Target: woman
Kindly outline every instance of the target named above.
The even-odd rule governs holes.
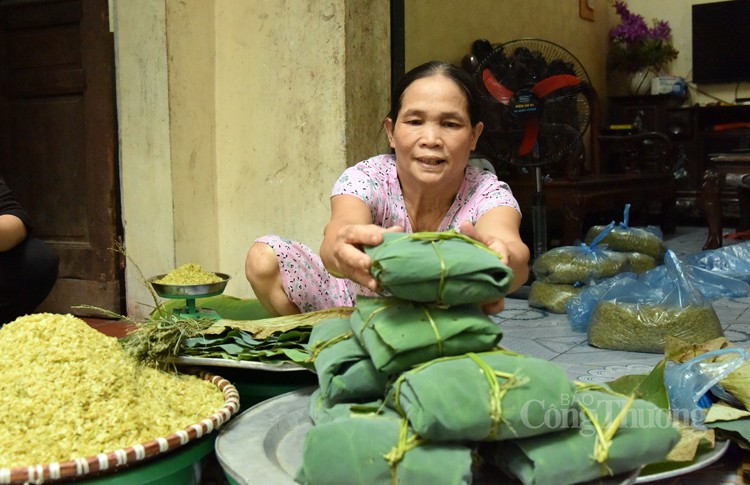
[[[507,185],[498,181],[494,174],[469,166],[468,161],[483,130],[481,119],[481,97],[472,79],[458,67],[439,61],[432,61],[416,68],[406,74],[395,90],[390,113],[383,123],[394,154],[376,156],[347,169],[334,186],[331,199],[331,218],[325,229],[319,257],[303,244],[275,236],[264,236],[255,241],[248,254],[245,267],[246,275],[258,299],[274,315],[307,312],[334,306],[350,306],[356,303],[356,295],[373,295],[378,283],[369,272],[370,258],[362,250],[362,246],[373,246],[382,242],[382,232],[411,232],[457,230],[485,244],[502,255],[504,261],[514,272],[513,292],[528,279],[529,248],[522,242],[519,231],[521,218],[519,207]],[[483,304],[488,315],[503,310],[504,299]]]
[[[0,175],[0,326],[33,311],[47,296],[53,287],[58,275],[58,256],[47,244],[33,236],[29,217]]]

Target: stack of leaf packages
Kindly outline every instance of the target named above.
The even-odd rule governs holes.
[[[303,463],[296,476],[297,482],[309,484],[336,483],[388,484],[393,483],[471,483],[473,471],[473,447],[461,440],[431,440],[417,433],[404,415],[385,402],[396,380],[409,369],[437,359],[496,349],[502,335],[501,328],[482,311],[481,303],[503,297],[510,287],[513,276],[498,254],[481,244],[454,231],[439,233],[385,233],[383,244],[366,249],[372,260],[371,272],[380,285],[382,297],[359,297],[350,319],[333,319],[319,323],[311,333],[309,345],[319,383],[310,400],[310,413],[315,425],[306,435],[303,450]]]
[[[600,244],[606,244],[609,250],[625,253],[633,272],[639,274],[652,269],[663,263],[666,248],[661,231],[656,227],[652,226],[646,227],[629,227],[630,204],[626,204],[623,215],[623,221],[619,223],[613,228],[600,240]],[[584,240],[588,245],[603,232],[607,229],[607,226],[592,226],[587,232]]]
[[[586,285],[606,279],[622,273],[632,271],[628,256],[624,253],[610,250],[606,245],[600,244],[614,230],[614,221],[590,242],[577,245],[557,247],[547,251],[536,258],[532,266],[535,280],[531,285],[528,300],[529,306],[545,309],[553,313],[566,313],[566,303],[572,298],[578,295]]]
[[[552,363],[500,349],[501,328],[481,310],[481,303],[502,297],[509,290],[513,275],[497,254],[473,240],[452,231],[444,233],[385,233],[383,244],[366,250],[373,260],[371,270],[387,297],[359,297],[351,318],[325,320],[314,327],[309,343],[320,385],[311,396],[309,411],[315,425],[304,436],[302,463],[295,478],[300,483],[392,484],[396,483],[469,484],[481,479],[481,471],[502,455],[500,443],[519,449],[507,455],[527,456],[525,469],[499,460],[506,473],[527,483],[570,483],[637,468],[646,458],[660,460],[676,438],[670,432],[652,437],[635,433],[648,444],[638,443],[637,452],[628,444],[622,446],[594,437],[592,442],[611,447],[617,454],[601,451],[595,460],[593,443],[590,450],[578,449],[578,440],[569,444],[570,422],[556,417],[580,414],[577,385],[569,381],[563,369]],[[557,456],[571,445],[581,455],[577,463],[581,468],[570,481],[555,475]],[[559,443],[550,451],[533,451],[525,446],[537,439]],[[614,435],[612,418],[594,413],[591,422],[604,426]],[[548,482],[533,477],[546,474],[556,479]]]

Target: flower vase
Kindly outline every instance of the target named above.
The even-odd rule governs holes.
[[[629,89],[631,95],[638,96],[649,95],[651,92],[651,81],[658,74],[651,69],[643,69],[641,70],[630,73],[629,78]]]

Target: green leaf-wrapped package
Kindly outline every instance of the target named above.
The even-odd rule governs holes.
[[[672,424],[668,411],[644,400],[635,399],[628,409],[628,399],[622,396],[591,390],[579,392],[576,396],[576,407],[580,410],[567,417],[572,428],[561,432],[521,439],[495,442],[486,445],[488,460],[524,484],[545,485],[563,485],[582,482],[635,470],[646,464],[663,460],[679,439],[680,433]],[[617,426],[616,417],[625,408],[624,419]],[[595,423],[605,434],[600,436],[595,428]],[[613,437],[606,436],[607,431],[616,431]]]
[[[433,360],[403,373],[395,382],[388,395],[387,402],[408,418],[411,426],[422,437],[435,441],[491,441],[539,435],[562,429],[560,420],[547,419],[550,412],[565,414],[574,401],[575,387],[568,379],[565,371],[554,363],[501,350]]]
[[[377,371],[367,353],[353,333],[348,319],[338,318],[321,321],[313,329],[310,336],[309,349],[313,357],[313,362],[321,392],[324,397],[334,402],[349,400],[363,400],[382,396],[385,390],[387,379],[387,375]]]
[[[502,335],[502,329],[484,313],[479,305],[461,305],[446,307],[411,302],[394,298],[372,297],[358,297],[356,309],[350,318],[351,328],[370,356],[376,370],[390,375],[399,373],[413,366],[439,357],[464,354],[471,351],[480,352],[489,350],[496,346]]]
[[[372,413],[389,414],[393,417],[398,417],[397,413],[383,406],[382,398],[370,402],[362,403],[340,402],[333,402],[323,397],[320,388],[316,388],[311,394],[308,409],[310,417],[315,424],[322,424],[331,421],[343,418],[348,418],[355,414],[363,414]]]
[[[390,485],[394,483],[407,484],[455,485],[472,483],[472,463],[471,448],[459,443],[429,443],[418,438],[411,432],[403,419],[369,414],[338,419],[314,426],[307,432],[303,446],[302,464],[295,477],[296,482],[304,484]]]
[[[479,303],[495,300],[505,295],[509,289],[513,279],[512,270],[502,261],[501,256],[475,240],[454,231],[445,232],[383,233],[383,243],[377,246],[364,248],[372,260],[370,272],[376,279],[382,289],[392,296],[412,301],[448,305]]]

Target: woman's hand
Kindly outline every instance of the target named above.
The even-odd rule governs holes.
[[[508,247],[505,242],[492,235],[480,232],[476,228],[470,221],[465,221],[460,224],[460,232],[465,235],[483,244],[501,255],[503,261],[506,265],[510,265]]]
[[[528,248],[521,240],[517,230],[504,228],[501,220],[496,219],[493,221],[489,218],[484,221],[484,226],[495,227],[499,234],[508,234],[508,239],[504,239],[497,235],[482,231],[469,221],[465,221],[460,224],[460,232],[480,242],[501,255],[502,261],[514,271],[514,281],[509,291],[510,294],[528,280],[528,270],[529,252]],[[486,314],[496,314],[505,309],[505,298],[499,299],[483,303],[482,307]],[[494,219],[499,211],[495,209]]]
[[[332,237],[329,247],[329,258],[326,265],[334,276],[341,278],[348,278],[373,291],[377,291],[378,285],[376,279],[370,274],[371,258],[362,250],[366,246],[376,246],[383,241],[382,232],[403,232],[403,227],[397,226],[386,229],[373,224],[348,224],[340,226]]]

